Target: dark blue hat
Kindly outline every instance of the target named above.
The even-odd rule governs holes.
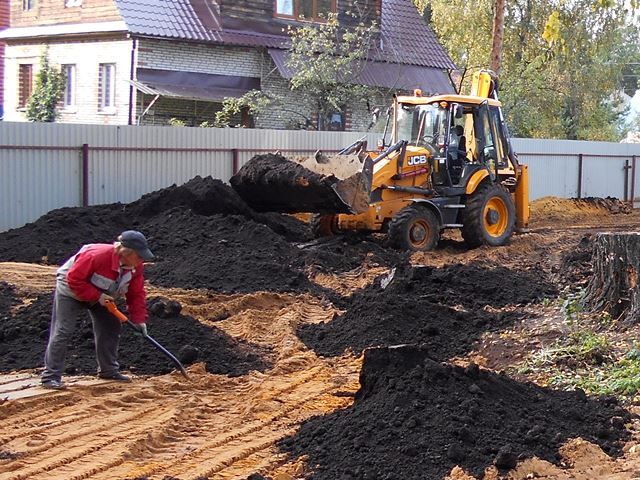
[[[148,261],[154,258],[153,254],[149,249],[147,241],[145,237],[140,231],[129,230],[123,232],[120,237],[120,241],[122,245],[135,251],[143,260]]]

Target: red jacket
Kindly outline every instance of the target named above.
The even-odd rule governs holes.
[[[94,303],[98,301],[101,293],[105,293],[115,298],[125,297],[129,316],[132,322],[139,324],[145,322],[147,318],[146,299],[144,288],[143,265],[138,266],[134,269],[122,268],[117,254],[112,244],[90,244],[82,247],[79,252],[72,257],[57,270],[57,283],[56,287],[59,294],[70,296],[80,301]]]

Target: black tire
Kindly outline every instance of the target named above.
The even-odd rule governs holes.
[[[310,226],[312,231],[313,236],[316,238],[326,237],[335,235],[339,232],[336,225],[337,217],[336,215],[328,214],[314,214],[311,218],[310,222]]]
[[[462,236],[468,246],[474,248],[482,245],[499,246],[506,244],[514,230],[516,216],[515,207],[510,193],[500,185],[486,182],[480,185],[475,192],[468,197],[462,217],[463,221]]]
[[[402,209],[393,217],[389,224],[388,235],[389,242],[393,247],[404,250],[419,251],[428,251],[434,249],[437,245],[440,235],[440,223],[435,213],[428,208],[417,204],[413,204]]]

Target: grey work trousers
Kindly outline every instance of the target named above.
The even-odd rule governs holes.
[[[116,373],[119,369],[117,357],[121,328],[121,322],[99,304],[92,305],[88,303],[79,301],[71,297],[61,294],[56,290],[53,303],[49,340],[44,359],[45,368],[42,374],[42,380],[55,380],[60,381],[64,368],[64,363],[68,344],[75,329],[80,315],[88,312],[92,321],[94,334],[96,355],[99,374],[108,375]]]

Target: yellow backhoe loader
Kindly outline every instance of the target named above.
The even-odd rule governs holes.
[[[375,151],[368,151],[365,140],[360,140],[333,157],[318,153],[313,157],[290,158],[274,155],[253,157],[231,180],[232,187],[256,210],[267,211],[316,213],[312,222],[317,235],[332,235],[348,231],[386,232],[392,245],[408,250],[429,250],[435,247],[443,229],[459,228],[466,243],[470,246],[505,244],[515,230],[527,228],[529,215],[527,166],[519,163],[511,145],[492,73],[484,70],[474,74],[471,95],[450,95],[422,96],[418,90],[411,96],[396,96],[387,121],[392,123],[391,142]]]

